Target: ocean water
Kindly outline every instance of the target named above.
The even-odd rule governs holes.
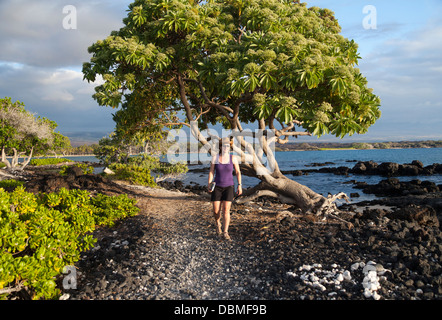
[[[327,167],[338,167],[342,166],[353,168],[357,161],[373,161],[379,164],[385,162],[393,162],[401,164],[411,163],[414,160],[419,160],[426,166],[435,163],[442,163],[442,148],[418,148],[414,149],[382,149],[360,150],[337,150],[315,151],[287,151],[274,153],[281,171],[296,170],[317,169]],[[340,192],[345,192],[348,196],[351,193],[358,193],[361,197],[351,199],[354,203],[362,201],[375,199],[376,195],[364,194],[359,188],[355,190],[353,180],[360,182],[364,181],[370,184],[376,184],[387,177],[377,176],[356,175],[350,174],[347,176],[324,173],[318,173],[314,172],[307,175],[297,176],[287,174],[288,177],[312,189],[312,190],[325,196],[329,194],[336,194]],[[191,165],[187,174],[180,179],[186,184],[194,184],[207,185],[208,171],[209,165]],[[432,181],[438,184],[442,184],[442,174],[428,176],[402,176],[397,178],[403,181],[408,181],[416,179]],[[243,188],[255,186],[259,181],[258,179],[242,175]],[[330,163],[320,167],[312,167],[312,163],[326,163]]]
[[[337,150],[315,151],[287,151],[275,153],[281,171],[296,170],[317,169],[325,167],[338,167],[343,166],[351,168],[359,161],[373,161],[379,164],[385,162],[393,162],[401,164],[411,163],[414,160],[419,160],[426,166],[435,163],[442,163],[442,148],[418,148],[414,149],[383,149],[361,150]],[[351,193],[357,193],[361,196],[358,198],[352,198],[352,202],[356,202],[375,199],[376,196],[362,193],[362,191],[354,188],[352,181],[356,180],[360,182],[364,181],[370,184],[376,184],[387,177],[377,176],[356,175],[350,174],[346,176],[324,173],[315,173],[317,172],[306,175],[298,176],[287,174],[288,177],[312,189],[312,190],[325,196],[329,193],[336,194],[340,192],[345,192],[348,196]],[[189,172],[179,177],[185,185],[198,184],[204,186],[207,184],[209,164],[201,165],[189,165]],[[397,178],[403,181],[408,181],[416,179],[432,181],[438,184],[442,184],[442,174],[428,176],[402,176]],[[259,183],[258,179],[242,175],[243,188],[252,187]],[[93,156],[88,156],[82,157],[78,156],[64,157],[76,161],[100,162]],[[329,163],[320,167],[312,167],[312,163]],[[95,173],[101,172],[104,168],[95,168]],[[195,155],[191,155],[188,159],[195,160]]]

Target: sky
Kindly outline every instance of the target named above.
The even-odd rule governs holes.
[[[127,15],[126,11],[132,0],[0,0],[0,98],[7,97],[24,102],[27,110],[55,121],[58,125],[57,130],[71,139],[72,145],[95,142],[111,133],[115,126],[111,115],[117,110],[107,107],[99,106],[92,97],[95,84],[83,81],[82,64],[89,61],[91,56],[87,51],[88,47],[98,40],[106,38],[112,30],[117,30],[123,26],[122,19]],[[308,7],[315,6],[332,9],[342,28],[342,35],[357,42],[362,59],[359,64],[362,74],[368,79],[368,84],[381,99],[382,118],[364,135],[356,135],[342,139],[324,136],[319,139],[315,137],[300,137],[296,142],[326,142],[428,140],[442,140],[442,0],[423,0],[419,1],[403,0],[306,0]]]

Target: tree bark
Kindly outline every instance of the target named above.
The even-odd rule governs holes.
[[[5,164],[9,170],[10,167],[11,169],[11,164],[6,158],[5,149],[3,146],[2,151],[1,158],[1,162]]]
[[[27,166],[32,158],[33,152],[34,147],[32,147],[30,153],[28,157],[24,157],[24,160],[22,164],[21,169],[22,170]]]
[[[244,175],[254,176],[261,180],[261,183],[254,187],[243,192],[243,197],[237,201],[240,203],[244,203],[262,196],[269,196],[277,198],[284,203],[294,204],[306,213],[313,212],[315,208],[320,206],[324,202],[326,198],[307,187],[296,182],[279,173],[279,172],[270,177],[266,177],[264,182],[263,177],[256,176],[247,166],[241,166],[241,170],[244,171]]]

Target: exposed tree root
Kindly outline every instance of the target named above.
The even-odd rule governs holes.
[[[336,207],[335,201],[339,199],[344,199],[349,202],[348,196],[342,192],[335,195],[328,195],[328,197],[324,197],[318,194],[314,198],[310,200],[311,205],[307,208],[300,206],[298,201],[293,197],[273,190],[269,190],[265,183],[261,183],[253,188],[246,191],[242,197],[236,199],[236,202],[241,204],[249,202],[259,197],[267,196],[279,199],[280,202],[286,204],[293,204],[299,206],[306,215],[314,215],[323,221],[329,218],[337,220],[345,224],[348,228],[352,228],[353,225],[338,215],[342,212]]]

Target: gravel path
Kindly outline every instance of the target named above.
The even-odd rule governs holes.
[[[77,290],[69,290],[72,299],[249,299],[272,298],[272,281],[278,277],[268,275],[278,268],[277,263],[270,267],[267,256],[271,248],[265,245],[256,244],[247,239],[247,231],[250,227],[256,232],[267,219],[260,219],[259,224],[256,218],[239,215],[233,216],[230,231],[233,241],[223,240],[215,234],[209,200],[192,197],[184,193],[168,191],[163,189],[149,189],[149,199],[138,199],[149,210],[133,218],[127,219],[116,228],[109,230],[100,230],[97,236],[99,240],[94,249],[85,253],[78,267],[80,277]]]
[[[350,230],[341,224],[330,221],[323,224],[292,213],[289,206],[267,202],[241,206],[234,203],[229,233],[233,241],[222,240],[216,235],[211,212],[211,205],[207,197],[186,193],[132,186],[133,194],[137,199],[141,212],[137,216],[126,219],[113,228],[100,228],[94,234],[98,240],[94,248],[84,253],[77,265],[77,289],[64,290],[71,300],[86,299],[103,300],[111,299],[124,300],[216,300],[253,300],[257,299],[320,300],[340,299],[344,300],[385,299],[403,300],[412,299],[440,299],[442,294],[442,278],[441,274],[442,240],[439,228],[386,219],[383,215],[377,215],[373,212],[365,218],[360,215],[358,219],[353,218],[354,228]],[[364,289],[372,284],[372,293],[376,292],[376,296],[364,295]],[[368,279],[368,271],[388,269],[385,273],[371,273],[372,278]],[[373,267],[363,267],[371,263]]]

